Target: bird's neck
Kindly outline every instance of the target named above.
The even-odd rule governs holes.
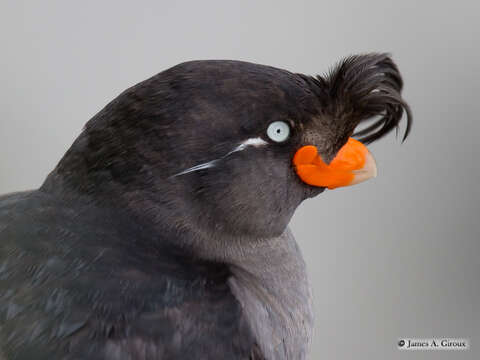
[[[260,242],[250,242],[250,246],[245,246],[224,256],[231,263],[230,268],[233,275],[229,280],[231,288],[235,295],[242,305],[251,327],[257,338],[261,342],[260,346],[267,358],[284,359],[304,359],[312,335],[313,321],[313,307],[310,287],[307,276],[305,264],[299,249],[289,229],[281,236],[273,239],[265,239]]]
[[[217,261],[227,264],[232,275],[229,280],[230,287],[236,298],[241,304],[248,322],[266,358],[279,359],[305,359],[313,332],[313,302],[305,264],[299,248],[290,230],[287,228],[281,236],[269,238],[234,238],[217,234],[210,234],[210,241],[203,241],[193,242],[197,254],[205,259]]]

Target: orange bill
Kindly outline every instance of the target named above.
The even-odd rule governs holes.
[[[310,185],[334,189],[338,187],[353,185],[364,181],[376,176],[377,172],[375,160],[365,145],[350,137],[347,142],[339,151],[333,160],[327,165],[318,154],[317,147],[310,145],[301,147],[294,155],[293,161],[297,174],[302,181]]]

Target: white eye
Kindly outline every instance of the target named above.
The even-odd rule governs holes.
[[[285,122],[281,121],[275,121],[270,124],[267,129],[267,134],[270,139],[276,142],[282,142],[289,138],[290,133],[290,129],[289,125]]]

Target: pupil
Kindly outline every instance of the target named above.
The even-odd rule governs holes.
[[[281,129],[277,129],[277,134],[280,134],[281,133]]]

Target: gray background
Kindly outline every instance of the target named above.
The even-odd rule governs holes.
[[[478,159],[479,101],[480,6],[473,1],[372,1],[248,2],[124,2],[2,1],[0,7],[0,193],[38,187],[80,131],[85,122],[123,89],[179,62],[192,59],[228,58],[258,62],[309,74],[322,73],[343,56],[358,52],[390,51],[399,65],[406,83],[404,96],[411,103],[415,118],[412,135],[403,146],[393,135],[370,147],[377,160],[379,175],[376,179],[354,187],[329,191],[302,204],[291,223],[308,263],[316,301],[316,332],[310,359],[480,359],[480,200]],[[396,346],[397,339],[403,337],[443,337],[469,337],[472,349],[464,352],[399,352]]]

